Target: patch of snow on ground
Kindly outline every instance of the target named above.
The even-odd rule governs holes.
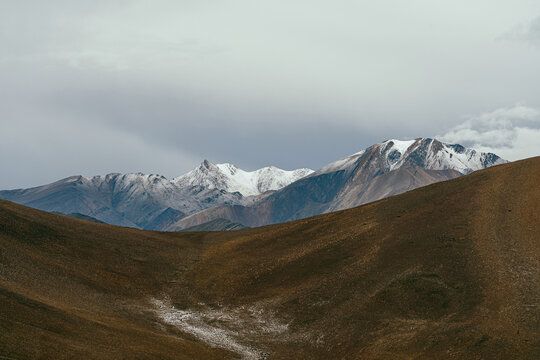
[[[153,298],[151,301],[158,316],[164,323],[175,326],[180,330],[188,333],[214,347],[224,348],[239,354],[246,360],[256,360],[265,359],[267,354],[261,350],[240,343],[240,340],[247,342],[255,336],[259,335],[271,335],[275,336],[285,333],[288,329],[288,325],[280,323],[271,314],[267,314],[261,307],[254,306],[231,309],[225,308],[217,309],[208,309],[203,311],[187,310],[180,310],[174,307],[168,299],[162,300]]]

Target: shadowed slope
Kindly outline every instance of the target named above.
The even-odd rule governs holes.
[[[540,291],[540,187],[540,157],[483,170],[451,181],[435,184],[364,206],[284,224],[230,232],[171,234],[139,231],[73,220],[0,201],[0,355],[19,359],[44,357],[53,358],[173,358],[368,359],[448,359],[467,358],[490,359],[536,359],[540,351],[539,295]]]
[[[66,358],[103,359],[137,358],[164,359],[223,358],[227,353],[220,349],[212,349],[188,336],[183,341],[170,335],[158,321],[150,308],[149,299],[160,294],[177,282],[182,282],[181,273],[192,265],[191,255],[203,244],[196,233],[180,237],[86,222],[43,212],[0,200],[0,355],[16,359],[62,359]]]
[[[72,213],[66,214],[55,212],[54,213],[61,215],[67,216],[76,219],[83,220],[91,222],[104,224],[106,223],[102,221],[97,219],[90,216],[85,215],[80,213]]]
[[[234,223],[229,221],[225,219],[215,219],[215,220],[182,230],[186,232],[191,231],[226,231],[246,229],[249,228],[239,223]]]

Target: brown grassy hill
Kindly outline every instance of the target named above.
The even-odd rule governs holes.
[[[540,157],[483,170],[454,180],[439,183],[360,207],[284,224],[230,232],[196,233],[156,233],[79,221],[0,201],[0,358],[23,359],[51,358],[120,359],[414,359],[539,359],[540,348]]]

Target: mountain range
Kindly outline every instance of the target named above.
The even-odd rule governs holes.
[[[475,171],[507,162],[494,154],[477,152],[473,149],[469,149],[457,144],[445,144],[435,139],[419,138],[411,141],[388,140],[371,146],[357,153],[327,165],[315,172],[249,205],[235,204],[213,207],[185,217],[165,229],[178,230],[204,223],[220,218],[252,227],[294,220],[329,212],[353,207],[434,183],[458,177]]]
[[[26,189],[0,191],[0,198],[12,201],[43,210],[65,213],[80,213],[114,225],[157,230],[165,228],[187,215],[216,205],[249,204],[255,197],[261,197],[313,172],[310,168],[287,171],[272,167],[267,167],[251,172],[244,171],[231,164],[213,164],[206,160],[200,166],[186,174],[170,180],[160,175],[136,173],[124,174],[114,173],[103,176],[86,177],[80,176],[72,176],[47,185]]]
[[[0,198],[47,211],[83,214],[111,224],[145,229],[175,231],[190,228],[220,219],[223,224],[230,222],[252,227],[293,220],[356,206],[408,191],[425,185],[458,177],[475,171],[507,162],[494,154],[478,152],[457,144],[446,144],[431,138],[420,138],[408,141],[388,140],[371,146],[366,149],[325,166],[315,172],[307,168],[287,171],[271,166],[250,172],[242,170],[231,164],[213,164],[206,160],[198,167],[186,174],[170,180],[160,175],[130,174],[111,174],[91,177],[73,176],[47,185],[26,189],[0,191]]]

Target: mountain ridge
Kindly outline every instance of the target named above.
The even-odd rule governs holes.
[[[173,219],[177,220],[187,215],[215,205],[238,204],[248,204],[256,198],[263,196],[301,177],[311,173],[311,169],[300,169],[288,171],[273,167],[265,167],[252,172],[244,171],[230,164],[212,164],[206,159],[199,167],[179,177],[170,180],[161,175],[137,173],[115,173],[85,177],[80,175],[68,177],[46,185],[25,189],[0,191],[0,198],[16,202],[47,211],[56,211],[64,213],[81,213],[115,225],[159,230],[169,225]],[[234,177],[233,170],[237,174],[243,175],[243,178]]]
[[[155,174],[131,173],[126,174],[114,173],[90,177],[72,176],[47,185],[26,189],[0,191],[0,198],[6,199],[47,211],[56,211],[64,213],[80,213],[111,224],[145,229],[177,231],[225,216],[226,220],[251,226],[257,226],[302,218],[358,205],[435,182],[449,179],[490,166],[506,162],[494,154],[483,153],[455,144],[446,144],[430,138],[419,138],[412,140],[388,140],[371,146],[357,153],[327,165],[315,172],[306,168],[288,171],[271,166],[252,171],[245,171],[229,163],[213,164],[206,159],[199,166],[184,175],[171,179]],[[222,206],[231,206],[229,211],[223,210]],[[403,170],[416,167],[415,171]]]

